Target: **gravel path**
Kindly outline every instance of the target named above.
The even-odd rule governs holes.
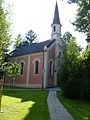
[[[58,99],[56,94],[56,90],[54,89],[55,90],[51,89],[50,88],[49,93],[47,100],[49,110],[50,116],[50,120],[74,120],[70,114],[68,112],[63,106]]]

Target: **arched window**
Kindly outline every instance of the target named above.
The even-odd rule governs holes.
[[[54,25],[53,29],[54,33],[56,31],[56,27]]]
[[[34,74],[38,74],[39,65],[39,61],[36,60],[34,66]]]
[[[20,65],[21,66],[20,73],[22,76],[24,72],[24,63],[22,61]]]
[[[34,74],[38,74],[39,72],[39,63],[41,62],[39,58],[35,58],[32,63],[34,66]]]
[[[51,59],[50,64],[50,76],[53,76],[53,70],[54,66],[53,65],[53,61]]]

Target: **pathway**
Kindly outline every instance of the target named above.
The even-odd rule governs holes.
[[[51,89],[50,88],[49,93],[47,100],[48,105],[49,109],[50,116],[50,120],[74,120],[72,117],[63,106],[58,99],[56,95],[56,90],[58,89]]]

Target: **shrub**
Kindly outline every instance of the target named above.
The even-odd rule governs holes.
[[[75,39],[72,38],[68,43],[66,46],[66,50],[64,54],[62,65],[60,66],[58,74],[58,83],[62,89],[63,92],[65,96],[72,98],[81,99],[81,98],[90,100],[90,53],[89,55],[90,51],[87,49],[90,49],[90,47],[87,48],[84,52],[82,56],[80,54],[80,47],[76,45]]]

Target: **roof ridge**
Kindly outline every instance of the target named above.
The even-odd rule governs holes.
[[[12,51],[13,55],[12,53],[12,57],[15,57],[24,55],[31,54],[39,52],[43,52],[45,44],[48,48],[55,40],[50,40],[49,38],[49,40],[38,42],[40,43],[35,43],[29,46],[28,44],[28,46],[24,46],[20,49]]]

